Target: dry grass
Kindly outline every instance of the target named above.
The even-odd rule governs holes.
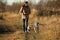
[[[10,30],[14,29],[16,32],[8,34],[0,34],[0,40],[56,40],[60,40],[60,17],[59,19],[60,16],[58,16],[54,15],[50,17],[48,16],[42,17],[44,16],[39,17],[39,20],[38,20],[41,24],[39,28],[40,32],[38,33],[34,33],[34,29],[33,31],[32,29],[30,34],[29,32],[28,34],[23,32],[21,28],[22,23],[21,20],[22,22],[20,15],[18,14],[6,12],[6,14],[5,12],[3,16],[4,20],[0,20],[0,25],[5,25],[9,26],[7,27],[11,29],[8,30]],[[35,16],[36,11],[34,12],[32,12],[31,16],[30,14],[29,24],[32,28],[33,29],[34,23],[37,16]],[[0,26],[0,27],[1,27],[2,26]],[[26,37],[26,35],[27,35],[27,36]],[[27,38],[28,39],[26,39],[26,38]]]

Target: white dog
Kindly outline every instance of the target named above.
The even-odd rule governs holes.
[[[39,30],[39,27],[40,23],[39,22],[35,22],[34,25],[34,30],[36,34]]]
[[[27,28],[27,32],[30,32],[31,28],[31,26],[28,26]]]

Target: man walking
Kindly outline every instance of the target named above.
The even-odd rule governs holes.
[[[27,32],[28,23],[29,17],[30,11],[31,13],[30,8],[27,1],[23,3],[25,4],[21,7],[20,11],[22,14],[22,27],[24,32]]]

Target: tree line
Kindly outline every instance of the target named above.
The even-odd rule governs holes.
[[[47,3],[39,2],[37,6],[35,7],[38,11],[38,14],[36,15],[43,16],[47,16],[56,15],[60,15],[60,7],[59,3],[60,5],[60,0],[55,0],[57,1],[54,0],[52,1],[48,1]]]
[[[57,1],[52,0],[54,1],[49,1],[46,3],[44,3],[40,1],[37,5],[33,4],[31,2],[28,4],[32,7],[31,8],[37,9],[35,10],[39,10],[38,11],[37,15],[41,15],[39,16],[44,15],[49,15],[60,14],[60,0],[55,0]],[[5,11],[10,12],[18,12],[20,10],[21,6],[23,3],[14,3],[11,5],[6,5],[6,1],[4,4],[1,0],[0,3],[0,12],[7,12]]]

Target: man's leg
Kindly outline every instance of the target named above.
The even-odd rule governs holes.
[[[25,33],[25,19],[23,19],[22,22],[22,28]]]
[[[26,30],[27,32],[28,22],[28,18],[26,18]]]

